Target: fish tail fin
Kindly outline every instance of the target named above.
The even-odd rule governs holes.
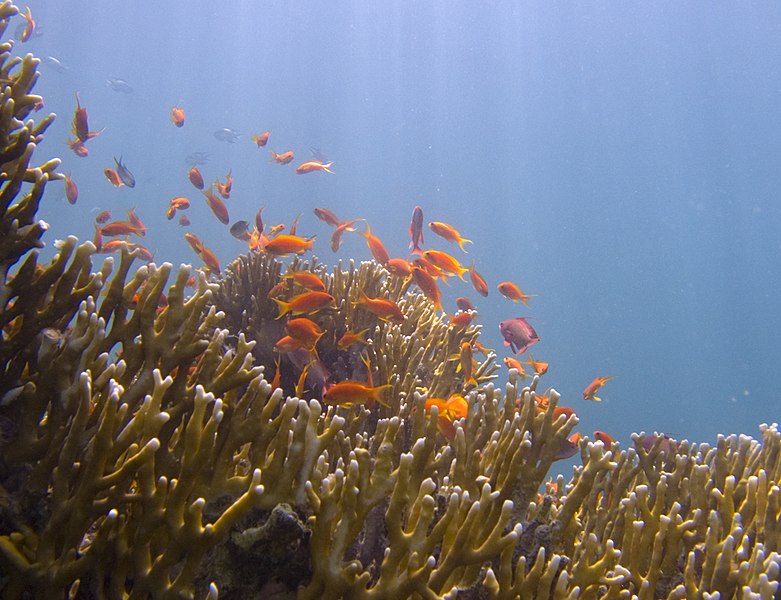
[[[278,305],[280,309],[280,313],[276,318],[277,320],[281,318],[290,311],[291,308],[290,303],[280,300],[276,298],[272,298]]]
[[[392,384],[384,384],[373,389],[372,398],[385,407],[390,408],[390,404],[382,395],[385,391],[392,388]]]
[[[460,248],[463,252],[468,253],[464,246],[465,243],[473,243],[473,241],[465,238],[459,238],[458,240],[458,244]]]
[[[332,167],[333,162],[329,162],[329,163],[323,165],[322,170],[328,173],[334,174],[334,172],[330,170],[331,165]]]

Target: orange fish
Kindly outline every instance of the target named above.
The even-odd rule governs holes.
[[[300,349],[304,348],[304,342],[290,335],[286,335],[278,340],[274,346],[274,350],[285,353],[294,352]]]
[[[506,281],[498,284],[497,288],[502,295],[515,302],[520,301],[525,305],[529,307],[528,299],[537,296],[535,295],[527,295],[523,293],[517,285],[509,281]]]
[[[207,204],[219,221],[227,225],[230,220],[228,210],[224,203],[213,191],[211,185],[208,190],[200,192],[205,196]]]
[[[271,150],[272,161],[282,165],[286,165],[290,163],[294,159],[294,155],[293,151],[289,151],[279,154]]]
[[[281,375],[280,366],[280,358],[278,355],[275,361],[276,369],[274,377],[271,383],[272,389],[278,389],[280,386]]]
[[[257,147],[262,147],[266,146],[268,139],[270,135],[270,131],[266,131],[260,134],[255,134],[251,136],[252,143],[256,143]]]
[[[587,386],[583,392],[583,399],[586,400],[597,401],[598,403],[602,399],[596,396],[597,391],[608,381],[612,379],[616,378],[616,376],[608,376],[604,377],[597,377]]]
[[[232,188],[232,170],[227,175],[225,184],[223,184],[218,180],[215,181],[215,186],[220,196],[224,199],[229,199]]]
[[[462,395],[455,394],[446,400],[435,398],[430,398],[425,401],[425,411],[429,413],[434,406],[438,407],[440,417],[444,417],[452,422],[467,417],[468,411],[468,403]]]
[[[325,164],[319,161],[314,160],[312,161],[308,161],[299,165],[296,169],[296,174],[303,174],[320,171],[329,173],[334,174],[330,169],[332,162]]]
[[[369,224],[367,222],[367,228],[366,232],[361,234],[367,239],[367,244],[375,260],[382,265],[385,265],[391,259],[385,247],[378,237],[374,236],[371,232]]]
[[[204,246],[202,241],[194,234],[187,233],[183,235],[185,239],[193,250],[199,255],[201,251]]]
[[[434,250],[428,250],[423,253],[423,258],[442,271],[448,274],[457,274],[461,279],[465,281],[464,274],[469,271],[469,269],[461,266],[459,262],[453,257],[445,252]]]
[[[295,218],[291,226],[289,231],[290,235],[294,236],[296,235],[297,227],[300,218],[302,213],[299,213]]]
[[[183,210],[189,208],[190,204],[189,200],[185,197],[175,197],[170,200],[170,205],[178,210]]]
[[[461,345],[459,359],[459,369],[462,373],[464,377],[464,386],[474,385],[477,388],[478,383],[473,374],[474,364],[471,343],[465,340]]]
[[[333,212],[325,208],[315,208],[314,213],[320,220],[330,225],[335,227],[339,225],[340,221]]]
[[[346,331],[337,343],[337,348],[343,351],[348,349],[352,344],[357,343],[366,344],[365,336],[371,330],[368,328],[356,333],[351,330]]]
[[[188,180],[198,189],[202,191],[205,185],[204,179],[200,171],[196,167],[192,167],[188,173]]]
[[[170,109],[170,119],[173,124],[177,127],[183,127],[185,120],[185,110],[175,105]]]
[[[314,273],[307,271],[293,271],[287,273],[282,279],[292,279],[297,284],[312,291],[319,291],[324,292],[326,291],[326,287],[322,280]]]
[[[187,216],[182,214],[179,218],[179,225],[184,226],[189,226],[191,223],[188,217]]]
[[[101,224],[105,223],[111,219],[111,212],[107,210],[104,210],[97,215],[95,219],[96,223]]]
[[[474,289],[482,296],[487,297],[488,295],[488,287],[486,282],[484,278],[476,271],[474,263],[469,267],[469,270],[470,279]]]
[[[364,219],[355,219],[348,221],[338,222],[330,241],[332,251],[336,252],[340,248],[342,236],[345,231],[355,231],[353,224]]]
[[[146,234],[147,229],[145,225],[141,220],[136,214],[132,208],[127,211],[128,221],[134,225],[137,229],[136,233],[143,238]]]
[[[600,431],[594,431],[593,433],[596,440],[602,442],[606,450],[610,451],[615,441],[610,435],[604,432]]]
[[[206,266],[208,270],[215,274],[219,274],[221,270],[220,264],[215,254],[209,248],[202,244],[201,249],[199,256]]]
[[[515,358],[511,357],[505,357],[503,360],[508,369],[515,369],[518,371],[518,375],[524,379],[530,376],[525,372],[525,369],[520,361]]]
[[[311,251],[313,246],[314,238],[307,239],[297,236],[281,234],[269,241],[266,245],[265,250],[270,254],[276,256],[281,256],[292,253],[301,254],[307,251]]]
[[[124,185],[121,179],[115,170],[111,168],[104,168],[103,172],[107,180],[115,187],[120,187]]]
[[[457,229],[446,223],[442,222],[430,222],[429,227],[434,233],[448,241],[458,243],[461,250],[465,252],[464,243],[474,243],[470,240],[462,237]]]
[[[83,142],[77,138],[73,140],[69,140],[66,142],[68,146],[77,156],[82,157],[86,157],[89,153],[86,147]]]
[[[443,310],[441,302],[441,293],[433,277],[426,272],[425,270],[418,266],[413,266],[411,276],[414,282],[428,299],[434,304],[436,310]]]
[[[78,92],[75,93],[77,104],[72,121],[72,132],[78,142],[85,143],[89,138],[88,116],[86,108],[81,106]]]
[[[96,222],[94,226],[95,230],[95,233],[93,241],[97,252],[101,252],[103,247],[102,238],[102,234],[99,227]]]
[[[449,319],[449,326],[460,329],[465,327],[469,325],[474,319],[476,317],[477,313],[473,311],[461,311],[454,315],[448,315]]]
[[[323,396],[323,402],[330,405],[349,406],[374,401],[378,402],[384,406],[389,407],[389,403],[384,399],[382,395],[385,390],[391,389],[391,384],[387,384],[375,387],[371,387],[356,381],[343,381],[327,387]]]
[[[529,351],[528,358],[530,359],[523,364],[527,364],[532,367],[532,368],[536,374],[541,375],[546,374],[549,368],[549,363],[541,361],[536,361],[533,357]]]
[[[262,218],[262,212],[264,207],[261,207],[257,212],[255,218],[255,226],[258,232],[258,233],[262,233],[264,229],[264,224]]]
[[[132,223],[124,221],[114,221],[103,226],[100,230],[102,235],[107,237],[111,237],[125,235],[137,234],[139,231],[138,227]]]
[[[400,277],[409,277],[412,273],[412,264],[407,260],[400,258],[392,258],[384,265],[390,274]]]
[[[382,298],[369,298],[361,289],[360,294],[360,299],[353,304],[361,306],[379,318],[386,321],[403,322],[405,317],[396,303],[388,299]]]
[[[36,23],[32,16],[30,8],[26,6],[26,14],[21,12],[20,13],[24,18],[26,22],[23,30],[19,38],[21,42],[27,42],[32,36],[34,32],[36,27]]]
[[[459,309],[463,311],[472,311],[476,310],[474,304],[468,298],[464,297],[457,297],[456,300],[456,304]]]
[[[66,198],[70,204],[74,205],[78,198],[78,188],[75,183],[69,175],[64,175],[65,187],[65,192]]]
[[[304,317],[300,317],[289,320],[286,324],[286,330],[290,336],[302,342],[305,348],[310,349],[314,348],[318,340],[324,335],[325,331],[313,321]]]
[[[410,254],[422,254],[423,252],[420,244],[424,242],[423,235],[423,214],[421,206],[415,206],[413,212],[409,228],[410,244]]]
[[[335,302],[334,297],[324,292],[318,292],[310,291],[295,296],[286,302],[273,297],[273,300],[279,305],[280,311],[277,320],[288,313],[295,314],[310,314],[326,308]]]

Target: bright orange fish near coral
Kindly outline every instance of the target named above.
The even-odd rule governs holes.
[[[506,281],[498,284],[497,288],[502,295],[514,302],[521,301],[524,305],[529,306],[528,300],[536,296],[537,295],[532,295],[524,294],[518,286],[514,282]]]
[[[595,395],[599,390],[599,389],[605,385],[607,381],[616,378],[616,376],[607,376],[603,377],[597,377],[583,390],[583,400],[597,401],[598,402],[603,400]]]
[[[314,238],[308,239],[299,236],[282,234],[277,236],[269,241],[265,247],[266,252],[275,256],[281,256],[289,254],[300,254],[313,249]]]
[[[220,222],[227,225],[230,221],[228,209],[225,204],[214,192],[212,186],[209,189],[201,192],[204,196],[209,207]]]
[[[295,296],[288,301],[283,301],[276,298],[272,298],[278,305],[280,309],[279,315],[276,318],[278,319],[289,313],[294,315],[301,314],[312,314],[334,304],[335,298],[329,294],[322,292],[309,291]]]
[[[488,290],[488,286],[484,278],[476,271],[474,263],[468,268],[470,279],[474,289],[482,296],[487,297],[489,292]]]
[[[461,236],[460,232],[452,226],[443,222],[430,222],[429,227],[434,233],[446,240],[452,242],[457,243],[462,251],[466,252],[464,245],[466,243],[473,243],[472,241]]]
[[[401,322],[405,321],[405,316],[399,307],[394,301],[384,298],[369,298],[361,289],[360,294],[360,299],[353,303],[367,310],[382,320],[388,321]]]

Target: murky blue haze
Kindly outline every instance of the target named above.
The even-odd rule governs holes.
[[[317,234],[316,253],[324,261],[370,257],[362,238],[353,234],[335,257],[327,246],[330,229],[315,219],[312,208],[326,206],[342,218],[365,217],[395,256],[406,256],[408,223],[414,205],[421,204],[427,221],[449,221],[475,242],[466,256],[451,248],[468,265],[473,259],[493,289],[486,300],[457,280],[445,292],[449,311],[460,294],[474,298],[485,330],[480,340],[506,357],[496,325],[505,318],[528,315],[543,339],[531,351],[552,365],[542,384],[554,386],[581,417],[580,431],[606,430],[627,445],[631,431],[661,431],[689,440],[712,441],[718,432],[755,434],[759,422],[779,420],[780,394],[781,136],[781,4],[770,2],[472,2],[83,2],[38,0],[29,2],[44,35],[16,48],[58,58],[68,69],[62,73],[46,67],[37,89],[58,117],[37,157],[60,156],[82,191],[76,206],[65,203],[60,183],[50,185],[40,215],[53,225],[47,242],[71,233],[88,240],[96,211],[110,209],[117,217],[133,206],[150,229],[146,242],[158,261],[197,262],[175,221],[164,219],[168,199],[184,194],[191,198],[191,230],[217,251],[223,265],[244,249],[213,216],[187,180],[186,154],[208,151],[207,180],[235,175],[230,218],[251,220],[261,205],[267,223],[287,222],[302,211],[301,233]],[[295,175],[292,166],[277,166],[248,136],[271,129],[269,148],[306,158],[315,146],[334,161],[334,174]],[[77,159],[65,146],[78,89],[92,128],[106,131],[89,143],[90,157]],[[135,189],[112,189],[101,173],[121,154],[139,182]],[[509,279],[536,296],[527,310],[496,293],[496,283]],[[602,404],[583,402],[580,392],[597,375],[617,375],[604,389]],[[242,133],[235,145],[215,140],[212,132],[227,126]],[[130,95],[106,87],[107,77],[124,77],[135,90]],[[179,130],[168,121],[174,103],[186,109],[187,124]],[[452,248],[427,232],[426,247]]]

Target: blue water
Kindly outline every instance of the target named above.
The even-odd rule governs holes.
[[[208,151],[209,163],[201,168],[209,181],[234,173],[230,218],[251,220],[261,205],[266,223],[289,223],[301,211],[300,233],[317,234],[316,253],[325,261],[370,257],[362,237],[348,236],[336,257],[327,246],[330,229],[313,217],[312,207],[326,206],[343,218],[366,217],[394,256],[406,256],[411,209],[420,203],[426,219],[450,222],[475,242],[466,256],[426,231],[426,246],[452,251],[468,264],[473,260],[491,285],[492,295],[483,300],[458,280],[446,292],[450,312],[456,295],[470,295],[479,308],[484,343],[507,357],[497,326],[502,319],[527,315],[543,339],[531,352],[552,365],[541,384],[554,386],[581,417],[580,432],[607,431],[627,446],[631,431],[663,431],[678,438],[711,442],[719,432],[756,434],[758,423],[780,420],[781,360],[781,210],[779,206],[781,139],[781,5],[769,2],[472,2],[83,2],[39,0],[29,4],[44,34],[16,49],[56,57],[69,68],[63,74],[45,67],[37,90],[58,118],[35,157],[60,156],[82,191],[75,207],[64,201],[61,184],[51,184],[40,215],[52,224],[48,242],[71,233],[88,240],[96,211],[110,208],[117,218],[133,206],[150,228],[146,242],[158,261],[198,263],[175,221],[166,221],[164,211],[171,196],[188,195],[192,228],[226,263],[244,249],[212,215],[186,179],[185,155]],[[306,159],[314,146],[334,161],[334,174],[294,175],[292,166],[277,166],[248,136],[271,129],[268,148]],[[107,130],[89,143],[90,157],[77,159],[65,146],[78,89],[93,128]],[[101,173],[121,154],[136,176],[136,189],[112,189]],[[501,297],[494,287],[506,279],[537,296],[528,310]],[[617,375],[602,391],[602,404],[583,402],[580,392],[597,375]],[[242,133],[236,145],[215,140],[212,132],[226,126]],[[107,77],[122,77],[135,89],[131,95],[113,91],[105,85]],[[186,126],[177,130],[168,120],[174,103],[186,109]]]

